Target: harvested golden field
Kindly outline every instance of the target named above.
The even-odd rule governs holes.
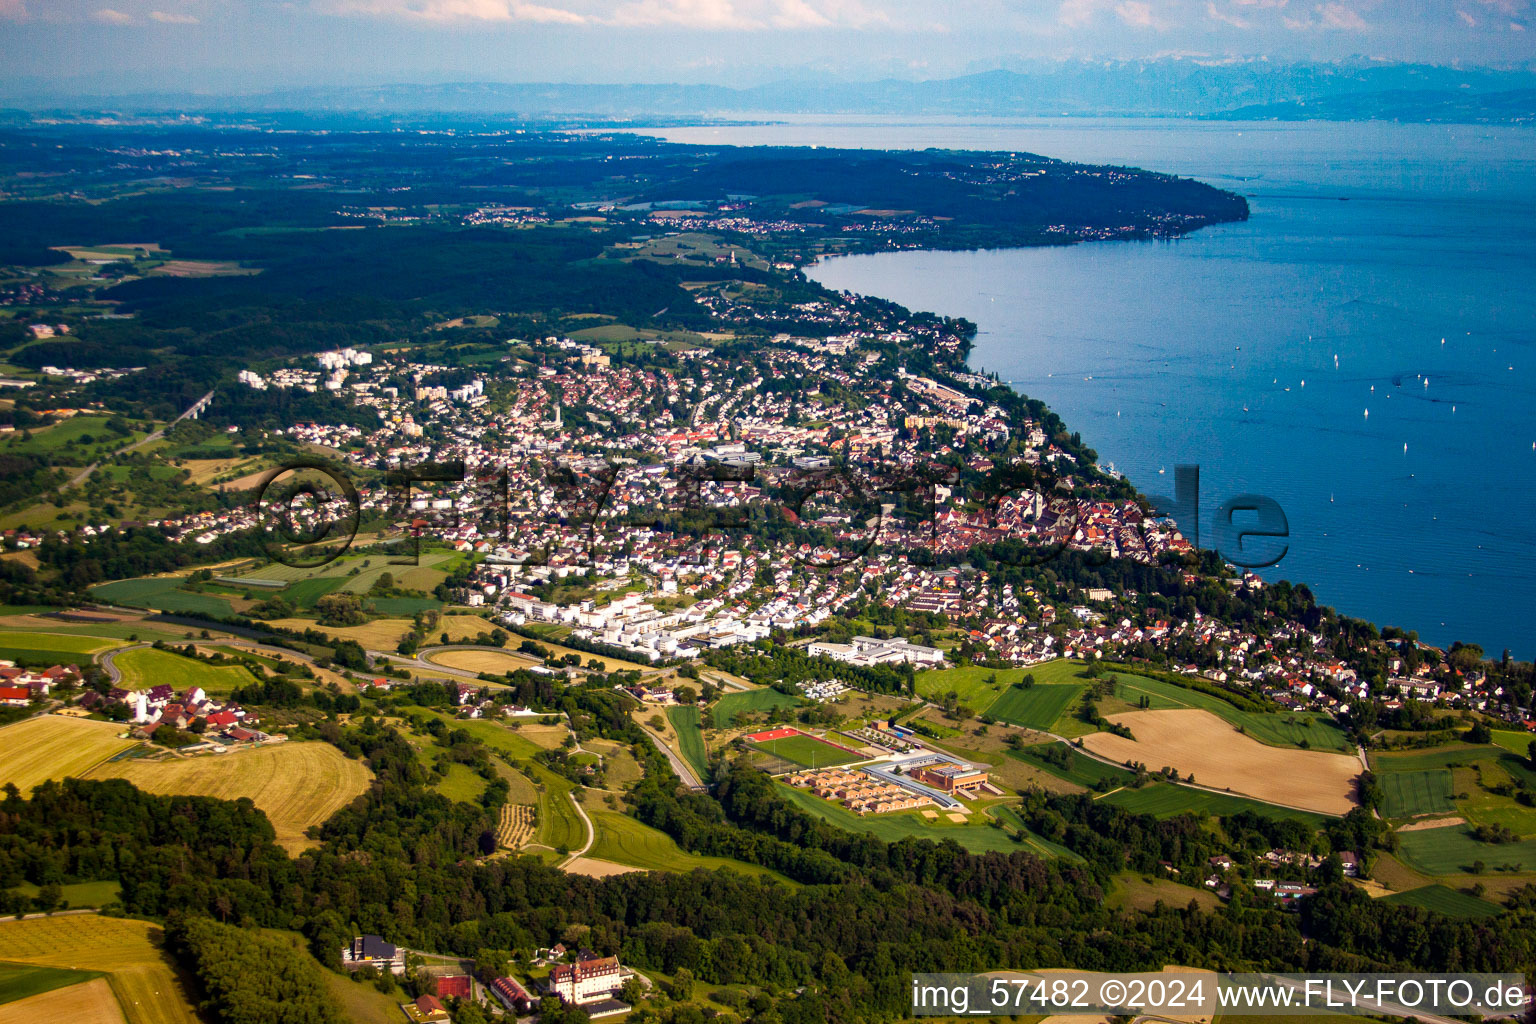
[[[136,741],[120,739],[126,727],[120,724],[85,720],[55,715],[45,715],[27,719],[0,729],[0,780],[13,783],[24,793],[30,793],[33,787],[49,779],[61,779],[67,776],[84,777],[90,769],[123,750],[136,745]]]
[[[1128,739],[1108,733],[1094,733],[1081,738],[1087,750],[1120,763],[1141,762],[1154,772],[1168,765],[1185,777],[1193,773],[1196,785],[1222,789],[1280,805],[1341,815],[1355,807],[1355,780],[1362,768],[1357,758],[1345,754],[1274,747],[1259,743],[1210,712],[1198,708],[1132,712],[1108,717],[1111,722],[1129,727],[1136,739]]]
[[[112,991],[129,1024],[201,1024],[184,980],[159,947],[161,933],[159,927],[143,921],[83,914],[0,922],[0,945],[8,961],[57,967],[108,972]],[[69,1022],[97,1019],[85,1015]]]
[[[278,843],[293,854],[312,844],[304,834],[307,828],[321,823],[366,790],[372,775],[361,762],[347,759],[337,748],[322,742],[300,742],[238,750],[225,754],[150,761],[124,761],[103,765],[91,774],[92,778],[122,778],[151,793],[207,796],[231,801],[246,796],[272,820]]]
[[[601,878],[647,870],[641,868],[584,856],[573,859],[562,866],[562,870],[574,874],[597,878]]]
[[[413,627],[412,619],[405,618],[381,618],[359,626],[343,627],[322,627],[310,619],[290,618],[273,620],[272,625],[295,630],[316,629],[334,638],[355,640],[366,649],[394,651],[400,641]],[[495,628],[495,624],[482,617],[470,615],[444,615],[429,637],[429,642],[437,641],[442,633],[447,632],[451,642],[472,640],[482,632],[489,633]]]
[[[462,670],[495,675],[502,675],[517,669],[524,669],[542,662],[530,657],[504,652],[472,649],[434,651],[425,657],[431,663]]]
[[[125,1019],[107,980],[99,978],[84,983],[43,993],[0,1005],[0,1024],[79,1024],[84,1021],[93,1024],[123,1024]]]

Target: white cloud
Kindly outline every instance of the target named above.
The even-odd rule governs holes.
[[[152,10],[149,15],[149,19],[162,24],[193,25],[200,23],[198,18],[188,14],[170,13],[157,10]]]
[[[1124,0],[1115,7],[1115,13],[1125,23],[1132,26],[1146,28],[1157,27],[1158,23],[1154,15],[1151,5],[1143,0]]]
[[[577,12],[538,4],[514,3],[511,7],[511,14],[514,20],[551,24],[584,24],[588,19]]]
[[[1470,27],[1476,27],[1479,23],[1476,18],[1465,10],[1458,9],[1457,14],[1466,25]]]
[[[0,19],[19,21],[24,20],[29,16],[24,0],[0,0]]]
[[[676,27],[695,30],[749,30],[771,28],[796,30],[893,24],[885,12],[865,6],[863,0],[563,0],[569,7],[514,0],[314,0],[315,9],[327,14],[382,17],[433,22],[528,22],[575,25],[582,24],[630,27]]]
[[[1058,13],[1058,20],[1064,25],[1071,27],[1083,27],[1092,21],[1101,6],[1101,0],[1062,0]]]
[[[92,16],[94,20],[107,24],[122,25],[132,24],[135,20],[132,15],[121,11],[109,8],[104,8],[95,12]]]
[[[1363,31],[1368,29],[1368,25],[1361,16],[1352,9],[1341,3],[1328,3],[1320,6],[1319,11],[1324,26],[1328,28],[1355,31]]]
[[[1364,32],[1370,30],[1370,25],[1353,9],[1342,3],[1331,2],[1317,5],[1314,9],[1316,18],[1309,14],[1301,17],[1284,17],[1283,22],[1286,28],[1295,31],[1307,31],[1319,28],[1346,31]]]
[[[1219,9],[1213,0],[1208,0],[1207,7],[1208,18],[1237,28],[1244,29],[1251,27],[1251,23],[1241,16]]]
[[[435,22],[505,22],[520,21],[573,24],[584,23],[587,19],[577,12],[541,4],[516,2],[512,0],[337,0],[323,4],[320,9],[330,14],[376,16]]]

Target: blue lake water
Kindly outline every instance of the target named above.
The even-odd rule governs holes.
[[[971,361],[1049,403],[1101,455],[1147,493],[1172,494],[1175,463],[1199,463],[1205,522],[1224,498],[1249,491],[1274,497],[1288,515],[1291,537],[1286,558],[1260,575],[1308,582],[1322,602],[1373,621],[1416,629],[1430,642],[1470,641],[1529,660],[1536,653],[1536,130],[1498,127],[1077,120],[966,123],[849,118],[655,132],[677,141],[905,148],[941,147],[1028,151],[1065,159],[1130,164],[1191,176],[1249,196],[1252,219],[1171,241],[955,253],[907,252],[831,259],[811,271],[822,283],[974,320],[980,329]]]

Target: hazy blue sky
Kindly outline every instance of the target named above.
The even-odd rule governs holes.
[[[1530,62],[1536,55],[1536,0],[770,0],[0,0],[0,78],[91,89],[160,87],[228,91],[287,85],[427,81],[697,81],[744,85],[778,78],[830,74],[852,79],[945,77],[1031,58],[1081,56],[1140,57],[1164,54],[1266,55],[1279,59],[1361,56],[1440,63]]]

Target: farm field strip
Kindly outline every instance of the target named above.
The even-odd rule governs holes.
[[[537,764],[529,764],[528,773],[535,783],[543,786],[538,799],[534,842],[556,850],[578,850],[586,840],[586,828],[576,810],[571,795],[574,789],[572,783]]]
[[[1456,808],[1453,792],[1452,774],[1448,769],[1436,768],[1422,770],[1394,772],[1379,774],[1378,781],[1382,796],[1379,810],[1387,818],[1417,817],[1421,815],[1452,813]]]
[[[1536,840],[1525,840],[1513,843],[1491,844],[1478,842],[1466,826],[1455,825],[1446,827],[1398,833],[1401,857],[1410,866],[1433,876],[1443,876],[1470,872],[1477,862],[1482,862],[1490,871],[1507,864],[1514,865],[1518,871],[1536,871]]]
[[[109,982],[104,977],[81,982],[68,987],[0,1004],[0,1024],[76,1024],[82,1020],[94,1024],[123,1024],[125,1017]]]
[[[1207,791],[1164,782],[1149,784],[1140,788],[1122,788],[1103,797],[1104,802],[1140,814],[1150,814],[1159,818],[1168,818],[1184,813],[1205,813],[1220,817],[1245,811],[1271,818],[1289,818],[1301,821],[1313,828],[1321,827],[1327,820],[1326,816],[1277,806],[1240,796]]]
[[[698,708],[682,707],[667,708],[666,717],[677,737],[678,752],[694,771],[700,781],[708,778],[708,761],[701,726],[701,715]]]
[[[122,645],[123,641],[107,637],[82,634],[45,633],[4,629],[0,629],[0,648],[58,652],[62,654],[88,655],[103,650]]]
[[[0,779],[13,783],[25,794],[44,781],[74,776],[83,777],[93,768],[115,755],[137,745],[137,741],[119,738],[126,728],[122,725],[53,715],[33,717],[0,729]]]
[[[168,651],[151,648],[136,648],[114,656],[114,664],[123,674],[121,686],[127,689],[146,689],[163,684],[171,686],[179,693],[198,685],[211,694],[226,694],[235,689],[255,683],[255,677],[247,667],[238,664],[212,665]]]
[[[157,761],[124,761],[102,764],[89,774],[91,778],[123,778],[148,793],[207,796],[225,800],[248,798],[271,819],[278,843],[293,854],[313,843],[304,834],[309,827],[320,824],[366,790],[372,775],[361,762],[346,758],[337,748],[319,741],[289,743],[238,750],[225,754]]]
[[[9,961],[108,973],[111,990],[128,1024],[201,1024],[189,992],[169,958],[159,949],[160,928],[147,922],[89,914],[0,922],[0,945]]]
[[[1440,884],[1435,884],[1382,897],[1382,902],[1397,905],[1419,907],[1452,917],[1478,919],[1495,917],[1502,913],[1502,908],[1489,902]]]
[[[686,872],[698,868],[714,869],[728,867],[745,874],[786,880],[776,873],[756,865],[722,857],[696,854],[683,850],[670,836],[627,815],[610,811],[589,812],[596,831],[596,840],[588,855],[595,859],[646,869],[679,872]]]
[[[1086,688],[1081,685],[1057,684],[1038,684],[1027,689],[1010,687],[1002,692],[985,712],[989,716],[1011,724],[1040,731],[1049,731],[1060,717],[1079,697]]]
[[[1141,762],[1154,772],[1167,765],[1204,786],[1227,790],[1265,802],[1342,816],[1355,806],[1355,780],[1361,768],[1357,759],[1344,754],[1270,746],[1236,730],[1228,721],[1202,709],[1133,712],[1109,717],[1111,722],[1127,726],[1133,733],[1132,739],[1104,732],[1090,734],[1081,741],[1088,750],[1117,763]]]

